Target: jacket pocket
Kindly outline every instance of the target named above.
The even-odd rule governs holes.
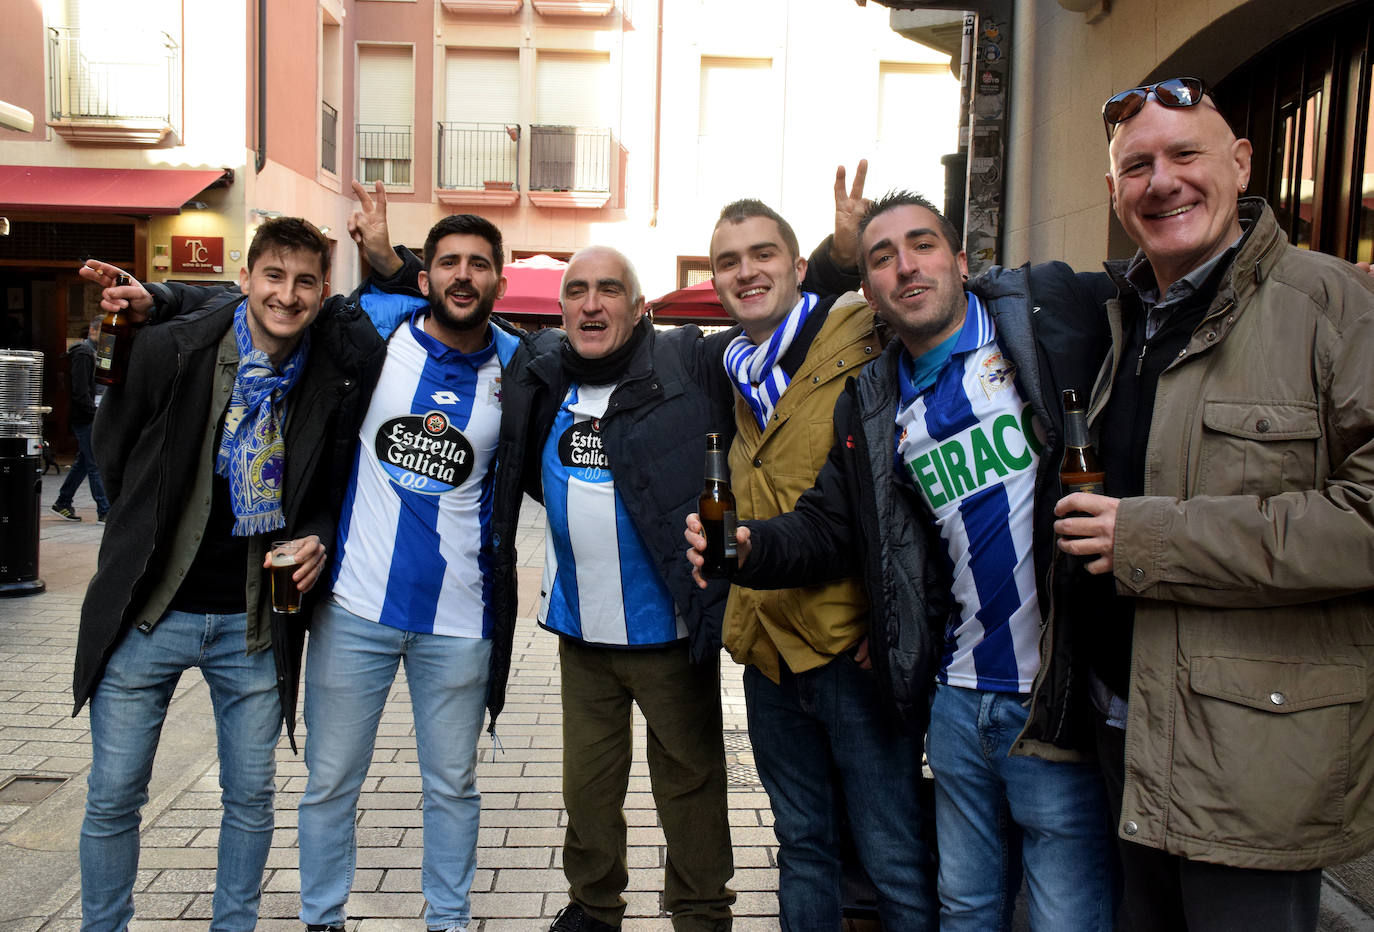
[[[1171,785],[1179,827],[1187,833],[1232,845],[1279,849],[1312,846],[1346,822],[1345,797],[1350,770],[1352,704],[1362,702],[1367,692],[1364,661],[1357,657],[1332,660],[1261,659],[1201,654],[1193,657],[1188,668],[1192,697],[1184,697],[1176,712]]]
[[[1198,480],[1192,494],[1221,495],[1251,495],[1263,498],[1283,492],[1309,490],[1316,486],[1317,443],[1322,434],[1316,402],[1262,402],[1209,400],[1203,403],[1203,432]]]

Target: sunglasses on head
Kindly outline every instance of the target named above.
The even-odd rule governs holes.
[[[1109,140],[1112,136],[1114,127],[1132,118],[1142,110],[1151,94],[1163,106],[1175,108],[1188,108],[1197,105],[1206,93],[1206,88],[1200,79],[1189,77],[1179,77],[1165,80],[1154,84],[1137,87],[1118,93],[1107,100],[1102,109],[1104,124]]]

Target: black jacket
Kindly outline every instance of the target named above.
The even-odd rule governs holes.
[[[870,651],[882,687],[910,726],[921,731],[928,721],[928,695],[942,654],[944,630],[951,611],[948,576],[930,509],[908,482],[894,473],[899,343],[893,340],[878,360],[849,382],[835,409],[836,442],[814,487],[803,494],[795,511],[767,522],[750,522],[752,551],[734,582],[766,589],[858,573],[864,576],[872,607]],[[1015,750],[1048,756],[1091,747],[1092,737],[1085,659],[1070,628],[1054,624],[1056,600],[1067,597],[1053,532],[1053,506],[1060,496],[1057,473],[1062,450],[1062,388],[1089,386],[1108,345],[1103,302],[1112,295],[1110,282],[1100,273],[1077,275],[1061,263],[1011,270],[997,269],[968,284],[994,318],[1000,347],[1017,366],[1016,383],[1047,435],[1035,479],[1033,546],[1042,615],[1041,668],[1033,685],[1030,717]]]
[[[160,309],[167,317],[190,310],[198,300],[206,302],[190,313],[160,326],[144,328],[135,343],[127,381],[109,390],[94,427],[95,451],[111,502],[97,567],[83,602],[73,684],[76,714],[91,695],[114,648],[129,629],[132,616],[160,579],[185,498],[196,475],[219,345],[243,296],[236,291],[160,286]],[[311,329],[312,349],[305,369],[293,391],[285,430],[286,470],[281,497],[287,537],[316,534],[331,550],[338,504],[346,486],[353,444],[384,357],[384,344],[364,311],[342,298],[331,298]],[[272,634],[282,711],[289,735],[293,736],[304,630],[320,592],[311,592],[289,625],[274,616]],[[264,586],[257,611],[269,611],[268,588]]]
[[[604,449],[619,492],[689,630],[692,658],[699,661],[717,656],[720,648],[721,624],[729,584],[714,581],[706,590],[697,589],[691,577],[682,534],[686,516],[696,510],[704,482],[705,433],[720,432],[727,444],[733,433],[732,397],[719,362],[733,330],[706,338],[696,326],[684,326],[657,333],[645,318],[639,325],[647,330],[608,404],[602,427]],[[519,479],[525,491],[541,501],[540,455],[557,410],[570,384],[561,365],[561,341],[527,366],[508,375],[503,390],[503,424],[497,459],[524,463]],[[518,498],[518,491],[498,486],[497,500]],[[515,482],[518,477],[501,475],[497,482]]]
[[[96,413],[94,370],[95,366],[95,347],[89,339],[84,339],[69,349],[67,353],[69,370],[69,399],[68,422],[72,425],[92,424]]]

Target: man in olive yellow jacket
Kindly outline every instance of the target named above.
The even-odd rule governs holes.
[[[768,593],[732,588],[722,639],[736,661],[747,665],[744,678],[751,741],[760,778],[769,794],[779,848],[779,919],[784,932],[833,932],[841,922],[839,836],[834,799],[843,797],[857,854],[877,891],[879,913],[886,928],[913,931],[935,928],[937,909],[930,852],[921,837],[922,814],[917,800],[922,754],[920,739],[899,722],[870,671],[867,652],[868,608],[861,581],[847,581]],[[796,235],[782,217],[755,199],[727,205],[712,235],[710,255],[716,291],[726,310],[743,330],[726,351],[725,368],[736,387],[736,436],[728,459],[739,519],[765,519],[791,510],[802,491],[811,486],[831,446],[833,406],[847,378],[880,353],[872,312],[860,293],[834,297],[835,292],[858,286],[855,272],[827,298],[802,288],[821,279],[800,255]],[[837,231],[827,253],[811,256],[854,270],[864,165],[861,161],[852,194],[845,196],[843,168],[836,179]]]
[[[1134,260],[1107,265],[1121,292],[1108,306],[1114,348],[1096,385],[1090,415],[1106,468],[1106,495],[1070,494],[1057,505],[1058,523],[1061,549],[1088,559],[1087,569],[1107,583],[1092,609],[1099,640],[1092,652],[1102,765],[1114,798],[1125,880],[1118,929],[1315,930],[1323,868],[1374,849],[1374,411],[1374,285],[1351,265],[1289,245],[1270,208],[1260,198],[1240,198],[1250,179],[1250,143],[1235,137],[1196,78],[1178,78],[1117,94],[1103,108],[1111,139],[1108,183],[1117,216],[1140,250]]]

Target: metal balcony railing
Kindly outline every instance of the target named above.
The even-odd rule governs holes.
[[[357,124],[357,141],[358,176],[366,185],[381,179],[385,185],[408,186],[412,184],[412,129],[409,125]]]
[[[105,123],[136,121],[163,124],[179,133],[181,65],[179,45],[167,32],[135,29],[105,31],[84,37],[76,27],[48,27],[50,115],[54,121]]]
[[[530,188],[535,190],[609,192],[611,180],[611,131],[603,127],[531,125],[531,169]]]
[[[518,124],[493,124],[442,122],[438,124],[438,187],[452,189],[517,189],[521,131]]]
[[[337,109],[322,101],[321,138],[321,167],[332,173],[337,173],[337,144],[338,114]]]

